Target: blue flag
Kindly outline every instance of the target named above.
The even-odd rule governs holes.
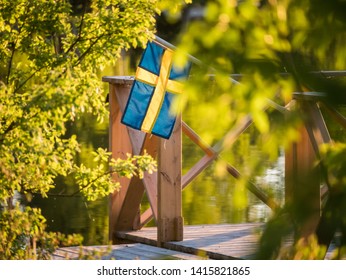
[[[181,81],[187,78],[192,63],[188,63],[183,69],[175,67],[173,63],[173,51],[153,42],[149,42],[143,54],[137,69],[135,79],[131,89],[130,94],[121,122],[126,125],[138,130],[153,134],[166,139],[169,139],[174,127],[176,116],[171,113],[171,105],[176,94],[181,94],[183,87]]]

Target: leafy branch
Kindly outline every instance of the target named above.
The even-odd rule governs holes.
[[[15,54],[17,45],[19,40],[19,35],[20,37],[21,33],[26,21],[25,21],[28,15],[28,5],[26,5],[26,8],[24,14],[24,18],[20,27],[18,28],[17,29],[17,37],[13,43],[12,41],[11,48],[11,54],[9,59],[7,73],[6,84],[9,84],[12,68],[13,61]],[[13,30],[13,26],[11,26],[11,30]]]
[[[86,4],[83,9],[83,14],[82,12],[81,20],[79,26],[78,37],[76,39],[65,52],[64,55],[67,55],[70,51],[74,50],[73,49],[81,39],[82,37],[82,32],[84,21],[84,19],[86,11]]]
[[[128,153],[126,159],[113,159],[109,160],[111,153],[106,151],[105,149],[99,148],[96,152],[92,152],[95,156],[94,160],[98,165],[94,168],[88,168],[83,164],[75,167],[75,176],[77,183],[79,186],[79,190],[70,195],[73,196],[81,192],[88,200],[93,201],[101,197],[103,197],[112,193],[117,189],[121,187],[119,182],[115,182],[110,175],[116,175],[119,177],[131,178],[137,176],[142,179],[145,171],[151,174],[157,170],[157,166],[155,160],[145,152],[143,155],[137,156],[139,155],[132,156]]]

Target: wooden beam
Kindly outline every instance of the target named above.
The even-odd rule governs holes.
[[[155,220],[157,220],[158,212],[158,204],[157,200],[158,192],[158,175],[155,171],[155,173],[151,174],[146,173],[143,179],[143,181],[148,199],[151,207],[151,211],[154,216]],[[160,139],[156,136],[147,134],[144,142],[142,154],[144,150],[155,159],[157,159]]]
[[[319,168],[316,164],[316,152],[308,131],[312,131],[311,122],[306,120],[304,127],[303,125],[300,129],[300,139],[296,142],[292,144],[291,148],[286,150],[285,161],[285,180],[286,202],[292,206],[296,215],[295,218],[298,219],[301,226],[299,234],[302,238],[307,238],[311,235],[314,234],[320,219],[321,207],[320,182],[320,172]],[[302,113],[304,119],[308,119],[310,114],[306,110],[307,107],[314,106],[306,103],[314,101],[300,100],[296,100],[297,109]]]
[[[182,122],[182,130],[185,135],[197,145],[209,156],[213,156],[215,152],[211,147],[200,138],[198,134],[183,121]]]
[[[153,216],[153,212],[151,208],[151,207],[147,209],[141,214],[140,219],[140,228],[144,227],[144,226],[152,220]]]
[[[174,130],[169,140],[161,139],[160,140],[158,156],[158,217],[157,222],[158,230],[157,235],[158,245],[161,246],[163,242],[172,241],[179,241],[183,240],[183,228],[182,205],[181,169],[182,159],[182,145],[181,122],[181,116],[178,116],[175,125]]]
[[[132,177],[126,191],[120,211],[117,222],[115,227],[117,231],[128,230],[136,230],[140,228],[140,204],[142,200],[144,193],[144,185],[142,180],[137,177]]]
[[[269,207],[274,210],[275,208],[276,210],[279,206],[272,198],[268,197],[268,195],[259,188],[253,183],[249,181],[246,184],[247,189],[251,192],[259,199]],[[241,175],[239,171],[234,167],[229,164],[227,164],[227,172],[232,175],[235,179],[240,179],[241,177]]]
[[[113,158],[126,158],[127,153],[138,155],[145,151],[155,159],[157,158],[158,150],[158,138],[155,136],[150,136],[143,132],[125,126],[120,123],[121,117],[125,109],[129,96],[129,92],[133,81],[127,77],[117,77],[117,79],[109,79],[110,85],[110,93],[109,97],[110,101],[110,149],[113,153]],[[157,173],[150,174],[145,173],[143,180],[136,178],[128,179],[115,176],[114,180],[119,181],[123,187],[118,192],[112,195],[110,205],[110,236],[114,236],[113,234],[115,230],[126,230],[139,229],[143,227],[143,217],[140,217],[140,205],[145,189],[150,203],[150,219],[154,216],[155,220],[157,217]],[[147,217],[144,220],[147,221]]]
[[[142,195],[143,188],[139,187],[139,192],[136,193],[134,199],[130,200],[130,205],[125,205],[125,201],[129,201],[126,197],[128,195],[128,191],[133,189],[130,178],[120,177],[115,174],[113,177],[114,180],[120,183],[121,187],[119,191],[117,191],[110,196],[109,230],[109,239],[114,241],[114,232],[120,228],[123,229],[132,229],[136,220],[140,221],[138,213],[139,209],[138,201]],[[109,148],[113,158],[120,158],[124,159],[127,158],[127,153],[132,153],[132,148],[126,126],[122,125],[120,121],[122,113],[116,95],[119,94],[124,94],[129,89],[124,85],[118,88],[115,84],[110,84],[109,100],[110,112],[110,123],[109,144]],[[131,208],[133,209],[127,214],[127,209]],[[123,209],[123,207],[127,208]]]
[[[346,119],[339,111],[332,107],[324,103],[321,103],[321,104],[325,110],[326,109],[329,114],[345,129],[346,129]]]
[[[203,156],[186,174],[185,173],[182,179],[182,188],[184,188],[192,181],[207,167],[217,158],[217,154],[215,152],[215,154],[211,156],[207,155]]]
[[[219,142],[220,143],[216,145],[219,147],[215,151],[219,153],[222,149],[231,147],[238,138],[253,122],[251,115],[246,115],[246,116],[239,120],[239,122],[224,136],[223,140]]]
[[[305,113],[304,122],[305,120],[305,126],[310,138],[310,140],[314,149],[315,153],[318,158],[320,157],[319,148],[321,144],[330,143],[332,142],[330,135],[322,114],[319,107],[318,107],[317,103],[313,102],[303,102],[302,109]]]
[[[182,185],[184,188],[187,185],[195,178],[208,166],[215,160],[217,159],[225,146],[228,148],[233,145],[233,144],[238,138],[253,122],[251,117],[248,115],[240,120],[238,124],[229,131],[226,134],[217,144],[212,147],[208,146],[204,141],[200,139],[198,135],[190,128],[186,129],[185,127],[184,131],[188,131],[190,139],[195,139],[198,143],[202,143],[201,145],[203,150],[208,153],[196,164],[183,176],[183,180]]]

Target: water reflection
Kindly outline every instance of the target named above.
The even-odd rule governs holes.
[[[84,239],[84,244],[88,245],[95,244],[107,244],[108,240],[108,199],[104,198],[93,202],[88,201],[80,195],[70,196],[78,190],[72,177],[58,178],[55,183],[56,188],[50,192],[49,198],[43,198],[38,195],[34,196],[30,206],[41,207],[43,215],[47,218],[48,231],[58,231],[67,234],[78,233],[83,235]],[[83,163],[88,166],[95,164],[90,153],[99,147],[108,148],[108,121],[101,124],[97,122],[93,116],[89,115],[85,115],[74,124],[68,126],[68,134],[76,134],[78,139],[81,144],[81,152],[76,159],[77,163]]]
[[[235,178],[229,176],[220,178],[215,175],[215,163],[213,163],[183,190],[183,214],[186,225],[255,222],[265,221],[271,216],[271,210],[252,194],[247,191],[248,207],[237,209],[232,202],[234,193]],[[54,191],[55,195],[45,198],[35,197],[32,204],[42,208],[43,213],[47,219],[48,229],[54,231],[60,231],[64,233],[82,233],[85,239],[84,243],[88,245],[93,244],[106,244],[108,237],[108,199],[102,199],[95,202],[88,202],[82,196],[71,197],[67,196],[75,191],[75,187],[71,178],[65,180],[57,180],[57,187]],[[95,128],[96,123],[86,119],[75,127],[71,128],[78,136],[83,144],[83,152],[78,160],[88,164],[92,162],[89,151],[99,146],[108,147],[108,124]],[[263,175],[255,178],[256,184],[261,187],[271,189],[279,201],[283,199],[284,165],[284,157],[282,153],[277,161],[268,167]],[[183,173],[193,166],[205,153],[184,136],[183,141]],[[244,139],[249,139],[248,132],[241,137],[240,142]],[[257,153],[254,147],[252,152]],[[148,207],[147,203],[144,208]]]
[[[183,213],[186,224],[209,224],[232,223],[257,222],[262,222],[267,221],[272,213],[271,209],[267,206],[254,195],[246,190],[247,202],[245,207],[240,207],[234,203],[236,179],[229,175],[225,177],[219,177],[215,175],[216,163],[213,163],[186,188],[183,193]],[[262,164],[266,165],[264,175],[254,177],[254,183],[260,188],[271,193],[278,204],[283,203],[284,197],[284,155],[281,151],[277,162],[271,163],[267,162]],[[197,155],[199,148],[190,143],[184,142],[183,159],[183,169],[188,170],[197,160],[201,158],[201,155]],[[259,153],[256,147],[250,146],[252,151],[247,156],[243,156],[242,160],[245,165],[247,161],[244,157],[250,158]],[[250,139],[249,134],[252,132],[248,132],[240,137],[239,142],[244,141],[244,139]],[[223,152],[220,156],[228,157]]]

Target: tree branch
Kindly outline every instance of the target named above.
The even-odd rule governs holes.
[[[34,77],[34,75],[40,71],[44,68],[46,67],[42,66],[41,68],[37,69],[26,79],[20,84],[19,85],[14,91],[14,93],[18,93],[18,92],[30,79]]]
[[[22,30],[24,25],[25,25],[25,20],[27,19],[28,13],[28,6],[26,6],[26,9],[24,13],[24,17],[23,21],[21,25],[18,29],[18,32],[16,40],[13,43],[12,47],[12,51],[8,64],[8,68],[6,82],[7,86],[9,83],[10,77],[12,69],[12,65],[14,56],[16,50],[16,46],[18,42],[18,38],[21,33]],[[11,33],[12,31],[12,25],[11,27]]]
[[[101,178],[105,176],[108,176],[113,173],[116,173],[116,171],[110,170],[100,175],[94,179],[89,182],[85,185],[81,187],[76,191],[71,194],[64,194],[60,193],[56,194],[48,193],[47,195],[51,196],[64,197],[74,197],[78,194],[84,189],[85,189],[95,182]]]
[[[78,66],[82,61],[86,55],[90,52],[93,47],[100,39],[106,35],[108,34],[102,34],[96,38],[87,49],[78,59],[74,65],[74,67]]]
[[[82,191],[82,190],[87,188],[102,177],[111,175],[112,173],[116,173],[115,171],[111,170],[109,171],[108,171],[100,175],[89,182],[85,185],[80,188],[79,189],[79,190],[75,192],[70,196],[73,196],[77,194]]]
[[[6,82],[7,86],[9,83],[11,72],[13,60],[16,49],[16,47],[17,39],[16,41],[12,43],[11,52],[12,50],[11,55],[9,59],[7,73]]]
[[[0,145],[3,144],[4,140],[5,140],[6,134],[7,134],[11,131],[18,127],[19,126],[21,122],[20,120],[23,119],[22,117],[21,119],[13,120],[3,133],[0,136]],[[31,119],[38,115],[38,112],[37,112],[28,119]]]
[[[77,38],[65,52],[64,55],[65,55],[71,51],[77,43],[81,40],[82,36],[81,37],[83,24],[84,22],[84,18],[86,11],[86,6],[84,6],[83,12],[81,20],[79,27],[78,36]]]

